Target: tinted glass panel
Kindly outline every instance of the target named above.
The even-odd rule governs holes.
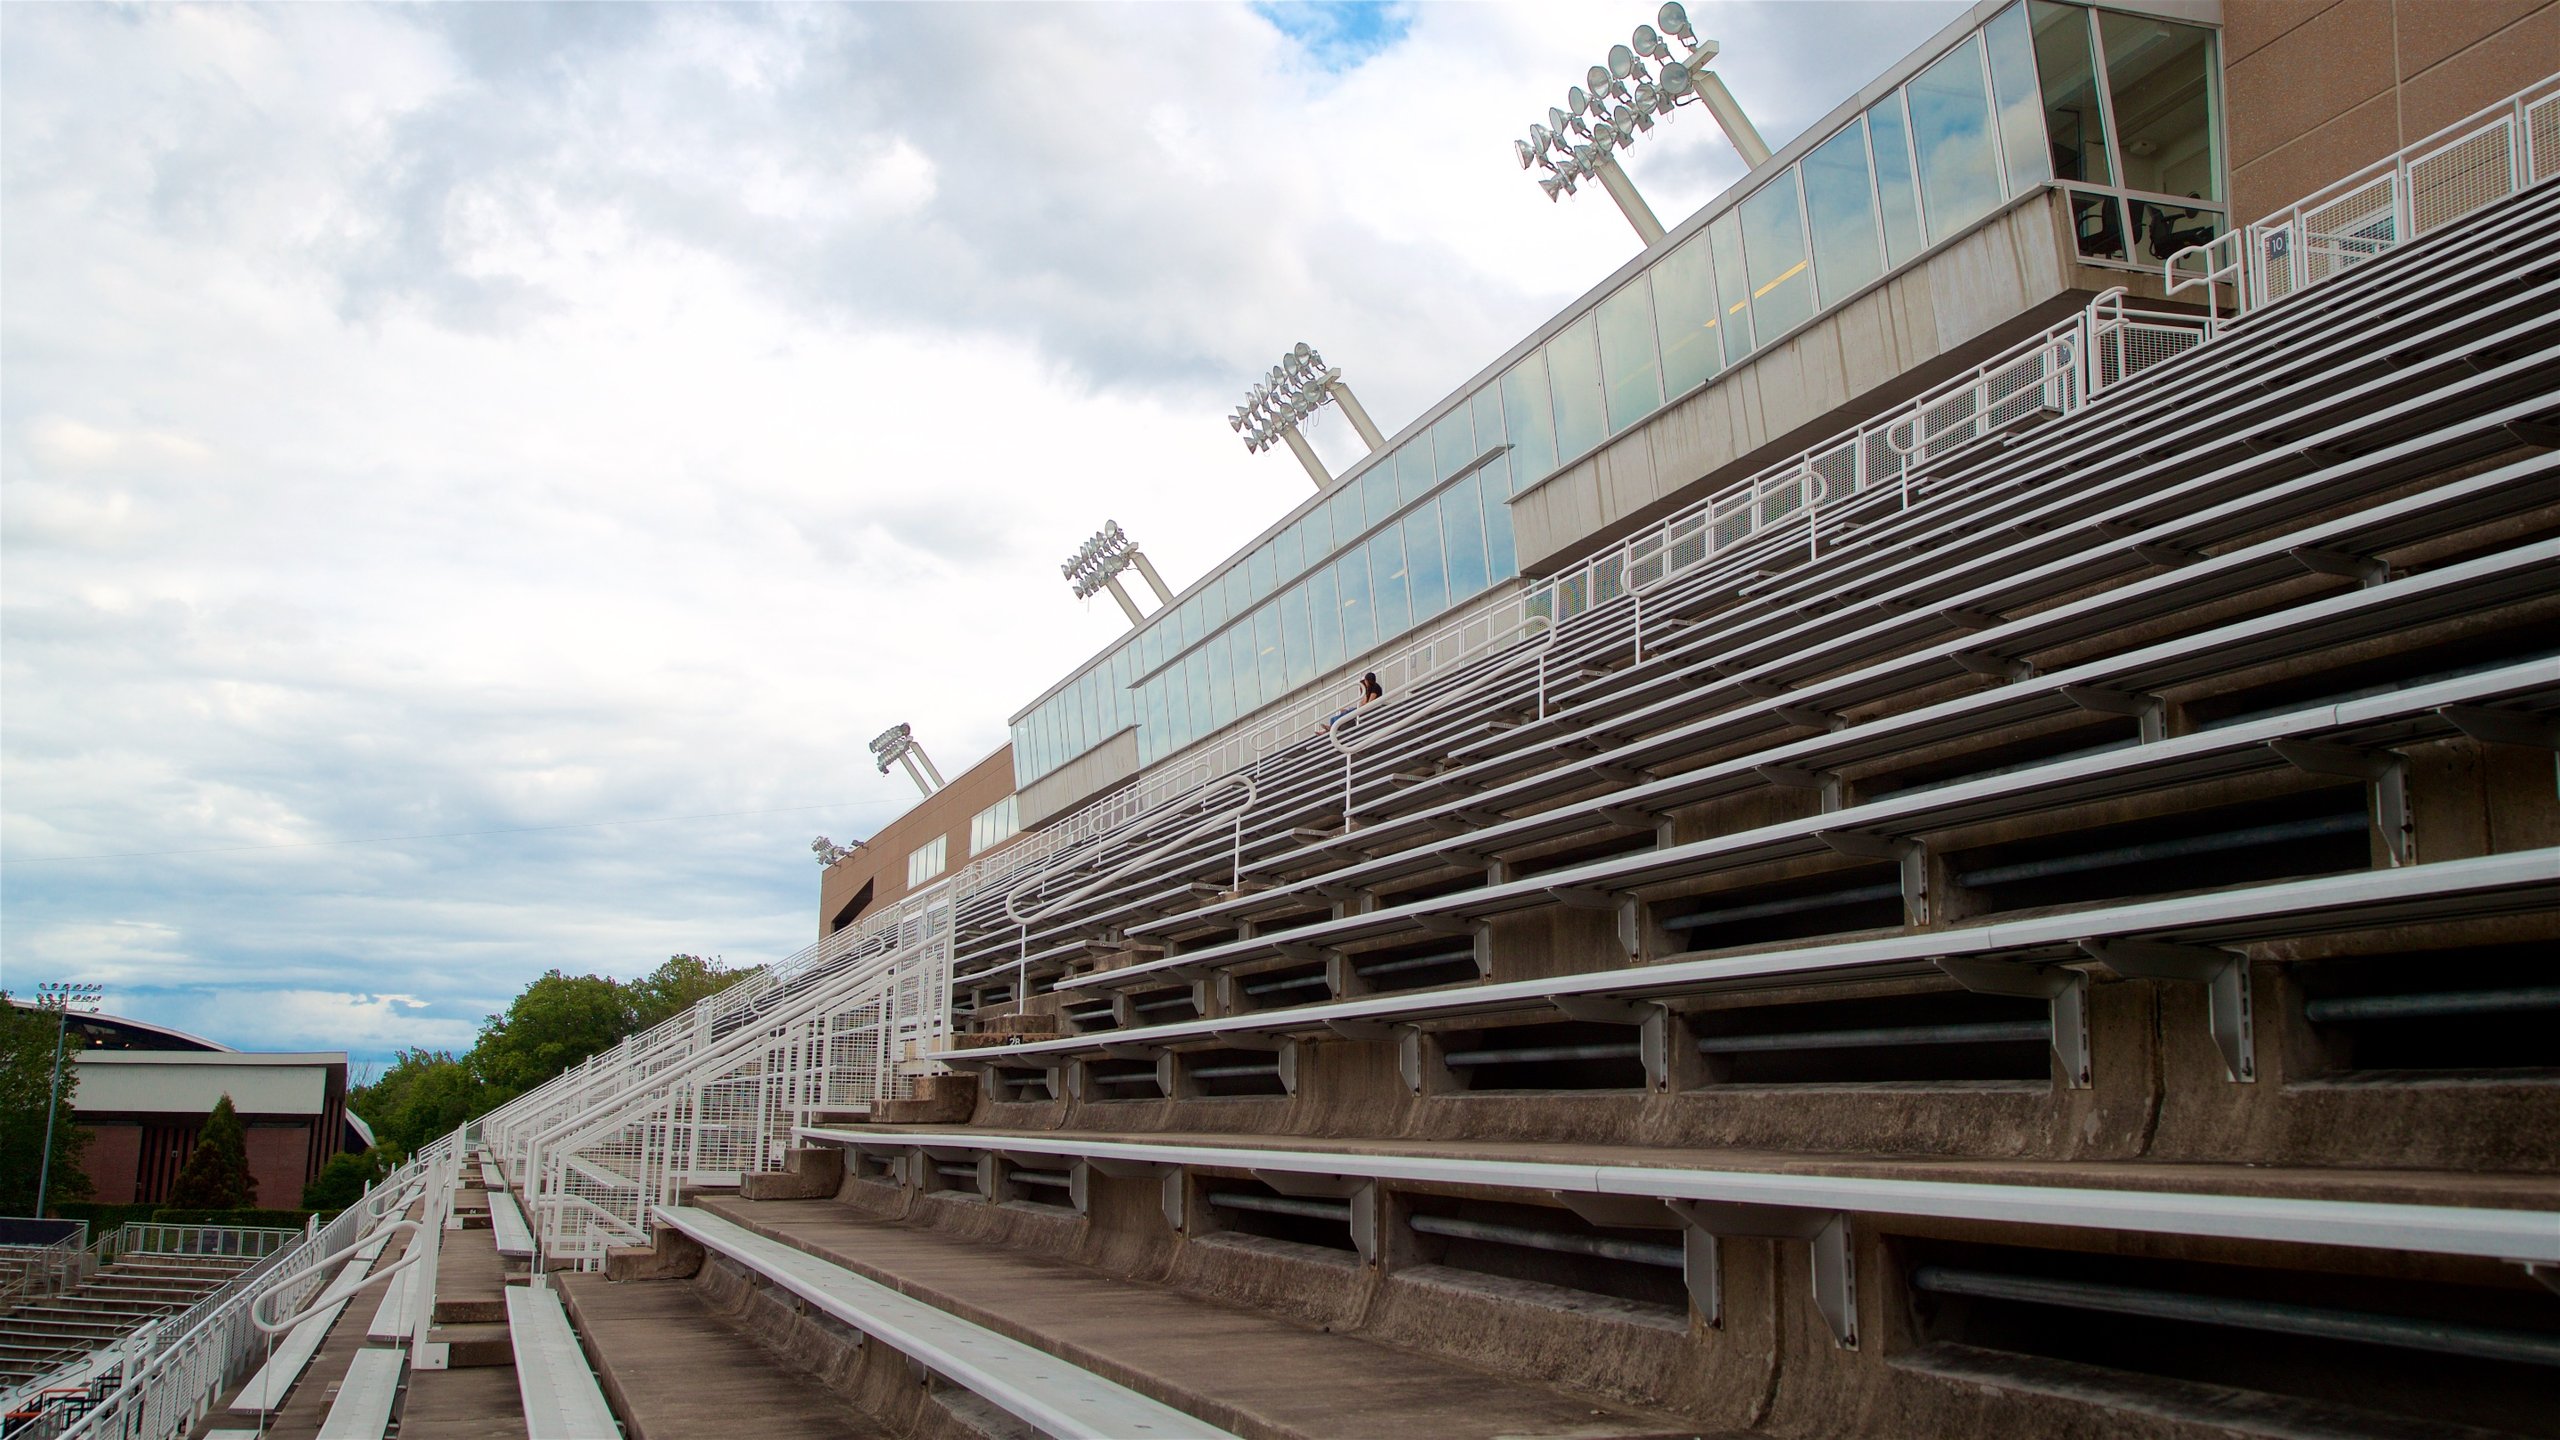
[[[1489,385],[1472,396],[1471,403],[1473,436],[1478,455],[1507,441],[1503,420],[1502,403],[1498,385]]]
[[[1255,617],[1253,641],[1260,696],[1266,700],[1279,698],[1286,684],[1287,664],[1279,602],[1273,604],[1265,606]]]
[[[2056,178],[2105,184],[2113,182],[2090,47],[2089,10],[2037,0],[2029,6],[2051,168]]]
[[[1365,524],[1361,495],[1356,486],[1339,486],[1323,506],[1326,527],[1330,530],[1332,547],[1338,549],[1355,539]]]
[[[1996,16],[1985,29],[2009,193],[2013,196],[2053,178],[2042,122],[2042,102],[2037,83],[2034,50],[2024,6],[2016,5]]]
[[[1431,432],[1431,448],[1435,456],[1434,480],[1444,480],[1473,460],[1478,452],[1468,407],[1462,403],[1433,425]]]
[[[1826,305],[1838,303],[1883,274],[1883,256],[1878,232],[1864,121],[1859,118],[1800,162],[1817,275]]]
[[[2159,262],[2187,245],[2209,241],[2219,230],[2219,215],[2205,208],[2220,199],[2221,160],[2216,150],[2218,96],[2214,86],[2213,31],[2111,11],[2098,12],[2110,101],[2118,136],[2117,162],[2127,188],[2197,200],[2196,206],[2138,201],[2131,208],[2137,261]]]
[[[1594,318],[1587,314],[1558,334],[1545,348],[1554,408],[1559,460],[1577,458],[1602,442],[1607,432],[1596,346]]]
[[[1433,466],[1433,447],[1428,433],[1405,445],[1395,456],[1399,505],[1412,503],[1428,493],[1436,482]]]
[[[1488,586],[1480,484],[1482,471],[1455,482],[1441,497],[1439,504],[1447,566],[1447,581],[1451,604],[1461,602],[1484,590]]]
[[[1749,355],[1754,347],[1750,309],[1750,287],[1745,278],[1740,221],[1738,215],[1730,211],[1711,222],[1707,233],[1714,257],[1718,288],[1725,359],[1730,365]]]
[[[1795,170],[1791,168],[1739,206],[1751,290],[1754,330],[1759,336],[1774,337],[1811,318],[1814,300]]]
[[[1324,673],[1339,665],[1343,660],[1342,619],[1334,568],[1327,566],[1312,571],[1305,584],[1310,623],[1313,637],[1313,663],[1316,673]]]
[[[1249,714],[1259,704],[1260,691],[1252,623],[1248,620],[1233,627],[1213,651],[1224,655],[1233,694],[1233,709],[1220,723]]]
[[[1303,550],[1304,531],[1301,524],[1293,523],[1276,536],[1273,543],[1275,582],[1283,585],[1296,577],[1304,569]]]
[[[1614,434],[1659,407],[1663,399],[1659,359],[1656,349],[1649,283],[1641,276],[1604,301],[1598,309],[1598,330],[1606,388],[1606,411],[1609,428]]]
[[[1285,683],[1290,689],[1305,684],[1314,678],[1315,656],[1309,618],[1309,599],[1307,587],[1300,585],[1285,591],[1278,604],[1281,626],[1281,638],[1286,660]]]
[[[1275,583],[1275,559],[1272,545],[1257,546],[1250,554],[1243,568],[1247,583],[1247,601],[1234,607],[1233,613],[1241,614],[1252,603],[1271,593]]]
[[[1338,561],[1335,570],[1339,598],[1338,603],[1346,659],[1372,647],[1376,633],[1375,611],[1370,592],[1367,548],[1361,547],[1352,550]]]
[[[1333,511],[1329,503],[1310,510],[1299,523],[1302,535],[1302,565],[1310,569],[1321,564],[1330,556],[1332,545],[1330,522]]]
[[[1558,456],[1544,350],[1526,356],[1501,378],[1500,386],[1505,427],[1513,447],[1511,458],[1516,484],[1540,479],[1556,467]]]
[[[1655,265],[1651,278],[1662,356],[1664,388],[1668,395],[1678,396],[1720,372],[1723,362],[1719,321],[1721,309],[1716,293],[1708,239],[1702,235],[1691,239]]]
[[[1386,643],[1401,635],[1411,624],[1410,594],[1404,561],[1401,531],[1400,527],[1381,531],[1368,542],[1374,623],[1377,643]]]
[[[1867,112],[1872,158],[1875,164],[1889,267],[1902,265],[1926,247],[1919,215],[1904,99],[1899,91],[1879,102]]]
[[[1402,526],[1413,617],[1417,624],[1441,612],[1448,604],[1445,562],[1439,526],[1438,502],[1421,507],[1405,519]]]
[[[1932,243],[1955,234],[1995,209],[2003,195],[1991,136],[1989,102],[1984,88],[1980,39],[1975,35],[1916,77],[1907,87],[1927,232]]]
[[[1374,526],[1392,515],[1399,506],[1397,490],[1397,471],[1400,456],[1390,454],[1364,474],[1359,482],[1362,492],[1366,525]]]

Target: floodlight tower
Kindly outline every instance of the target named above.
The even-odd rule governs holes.
[[[1699,41],[1682,5],[1675,0],[1662,6],[1655,26],[1638,25],[1629,44],[1612,47],[1606,64],[1589,67],[1585,86],[1570,87],[1565,108],[1550,107],[1546,123],[1531,125],[1528,139],[1513,142],[1522,169],[1539,166],[1550,173],[1537,181],[1552,201],[1575,192],[1578,179],[1598,180],[1648,247],[1664,238],[1666,231],[1613,157],[1679,104],[1692,100],[1703,103],[1747,165],[1756,168],[1771,158],[1768,147],[1721,79],[1706,67],[1721,51],[1715,40]],[[1663,34],[1679,39],[1686,54],[1676,60]]]
[[[1069,580],[1078,599],[1085,599],[1106,588],[1127,615],[1133,627],[1142,622],[1144,615],[1122,586],[1117,576],[1134,565],[1148,582],[1161,606],[1171,603],[1172,595],[1151,563],[1115,522],[1107,520],[1103,528],[1090,537],[1061,566],[1061,575]]]
[[[883,732],[868,744],[878,763],[879,773],[886,775],[892,762],[901,764],[924,796],[930,796],[946,783],[920,745],[915,741],[910,724],[900,723]]]
[[[1250,452],[1260,453],[1276,442],[1285,442],[1321,491],[1332,479],[1300,431],[1300,424],[1329,401],[1336,402],[1372,453],[1384,447],[1384,437],[1343,380],[1340,369],[1327,367],[1321,356],[1305,342],[1299,342],[1249,391],[1242,404],[1229,417],[1231,428],[1241,434]]]
[[[41,1154],[34,1217],[42,1218],[49,1181],[50,1161],[61,1088],[61,1069],[67,1032],[68,1015],[75,1009],[91,1014],[99,1008],[103,993],[103,985],[80,982],[43,982],[37,988],[38,1007],[57,1010],[57,1043],[46,1115],[45,1138]]]

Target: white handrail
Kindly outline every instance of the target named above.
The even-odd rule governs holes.
[[[251,1301],[250,1320],[260,1331],[270,1334],[281,1333],[331,1305],[339,1303],[416,1262],[425,1252],[413,1246],[397,1263],[379,1270],[371,1270],[352,1285],[324,1287],[320,1295],[291,1315],[270,1321],[263,1312],[267,1301],[284,1293],[288,1285],[339,1264],[379,1242],[386,1244],[391,1234],[401,1230],[415,1231],[421,1228],[419,1221],[397,1220],[328,1256],[305,1265],[278,1280]]]

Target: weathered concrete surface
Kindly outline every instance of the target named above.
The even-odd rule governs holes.
[[[1125,1281],[1045,1257],[965,1243],[909,1227],[884,1225],[839,1205],[712,1200],[705,1208],[977,1323],[1040,1348],[1239,1434],[1269,1440],[1291,1437],[1693,1436],[1698,1431],[1671,1416],[1597,1404],[1520,1381],[1153,1286]]]
[[[784,1171],[750,1174],[743,1177],[739,1193],[747,1199],[768,1200],[814,1199],[832,1196],[842,1186],[844,1175],[842,1150],[823,1148],[804,1149],[790,1151]]]
[[[508,1271],[496,1249],[494,1232],[485,1228],[444,1231],[438,1255],[433,1322],[438,1325],[503,1324],[506,1319],[504,1291]]]
[[[618,1247],[607,1250],[606,1277],[613,1282],[642,1282],[691,1278],[701,1268],[704,1254],[701,1246],[690,1237],[663,1226],[654,1232],[652,1247]]]
[[[747,1426],[758,1434],[822,1440],[883,1440],[899,1432],[880,1425],[822,1382],[739,1333],[694,1285],[667,1281],[618,1283],[590,1274],[570,1274],[555,1282],[609,1399],[630,1440],[681,1440],[726,1434]]]
[[[522,1440],[526,1434],[517,1379],[513,1366],[494,1366],[412,1373],[400,1418],[401,1440]]]

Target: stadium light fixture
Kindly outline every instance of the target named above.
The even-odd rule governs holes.
[[[928,798],[946,783],[913,736],[911,725],[902,723],[885,730],[868,744],[877,761],[879,772],[885,776],[893,763],[901,764],[922,793]]]
[[[838,844],[822,834],[813,838],[810,848],[822,868],[830,868],[861,851],[868,842],[857,840],[848,845]]]
[[[1113,521],[1108,521],[1061,564],[1061,575],[1068,579],[1078,599],[1086,599],[1106,589],[1114,596],[1134,627],[1143,621],[1143,613],[1119,582],[1118,576],[1132,565],[1143,575],[1156,595],[1160,607],[1171,603],[1172,595],[1159,574],[1132,539]]]
[[[1278,443],[1286,443],[1321,491],[1332,479],[1300,431],[1301,424],[1329,401],[1336,402],[1371,452],[1384,448],[1384,437],[1343,380],[1340,369],[1327,367],[1320,354],[1305,342],[1299,342],[1249,390],[1242,404],[1228,417],[1231,428],[1241,435],[1250,452],[1259,453]]]
[[[57,1043],[46,1115],[45,1137],[41,1153],[34,1216],[40,1219],[44,1214],[56,1117],[60,1102],[61,1074],[69,1013],[76,1009],[91,1014],[100,1008],[104,986],[87,982],[43,982],[37,988],[38,1007],[57,1010]]]
[[[1666,231],[1614,158],[1683,102],[1703,103],[1747,165],[1756,168],[1771,158],[1768,147],[1721,79],[1705,67],[1721,53],[1716,41],[1698,39],[1682,5],[1675,0],[1662,6],[1655,26],[1638,25],[1627,43],[1611,48],[1605,64],[1590,66],[1583,84],[1569,88],[1565,107],[1550,107],[1545,123],[1532,123],[1527,139],[1512,142],[1522,170],[1538,167],[1548,172],[1537,180],[1552,202],[1576,191],[1579,180],[1595,180],[1610,194],[1647,247],[1663,239]],[[1681,42],[1677,59],[1665,34]]]

